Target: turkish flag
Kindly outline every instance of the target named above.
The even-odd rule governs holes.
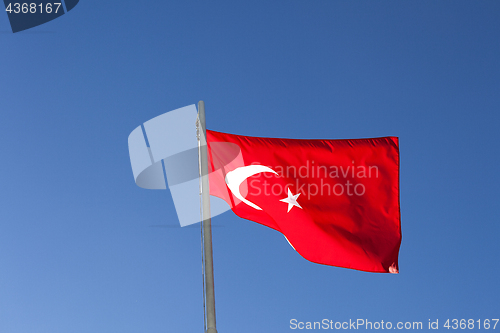
[[[399,197],[399,158],[398,137],[344,140],[307,140],[249,137],[229,134],[207,130],[210,194],[224,199],[238,216],[265,225],[282,233],[296,251],[306,259],[316,263],[373,272],[383,272],[398,273],[398,254],[401,241],[401,231]]]

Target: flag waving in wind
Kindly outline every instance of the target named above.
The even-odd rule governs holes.
[[[399,156],[398,139],[394,137],[348,140],[305,140],[247,137],[206,130],[205,104],[200,100],[197,114],[194,104],[156,117],[135,128],[129,136],[128,141],[131,164],[136,184],[146,189],[164,189],[168,186],[182,227],[201,221],[204,288],[205,332],[217,333],[216,324],[211,218],[230,209],[239,216],[259,223],[281,232],[293,248],[306,259],[316,263],[373,272],[399,273],[398,256],[401,239],[399,199]],[[193,132],[196,123],[196,137]]]
[[[393,137],[347,140],[307,140],[264,138],[234,135],[207,130],[210,194],[219,197],[228,203],[236,215],[257,222],[281,232],[296,251],[306,259],[317,263],[373,272],[383,272],[398,273],[398,255],[401,239],[399,196],[399,156],[398,139]]]
[[[151,189],[166,189],[168,184],[181,226],[200,222],[200,182],[208,176],[210,195],[205,202],[210,208],[208,216],[212,217],[231,209],[239,216],[259,223],[281,232],[295,250],[305,258],[313,262],[365,271],[398,273],[398,255],[401,239],[399,196],[399,156],[398,139],[394,137],[346,140],[304,140],[248,137],[206,130],[206,145],[197,141],[194,125],[197,119],[197,110],[193,104],[155,117],[133,130],[129,137],[129,151],[135,182],[141,187]],[[197,162],[201,152],[207,153],[208,170],[200,177],[200,169]]]

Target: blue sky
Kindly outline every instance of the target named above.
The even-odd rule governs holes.
[[[102,2],[82,0],[70,13],[41,26],[12,35],[6,13],[0,16],[0,58],[4,66],[0,78],[1,119],[0,300],[0,332],[51,332],[202,332],[203,326],[200,232],[198,227],[180,228],[169,191],[142,190],[134,184],[126,140],[133,128],[162,113],[205,100],[208,129],[244,135],[298,138],[357,138],[395,135],[400,137],[402,240],[399,260],[400,275],[376,274],[320,265],[306,261],[291,248],[281,234],[228,212],[213,219],[213,233],[217,322],[219,332],[290,332],[290,320],[307,321],[363,319],[395,322],[439,320],[441,327],[446,319],[484,319],[499,318],[498,277],[500,270],[499,186],[500,28],[500,3],[496,1],[235,1]]]

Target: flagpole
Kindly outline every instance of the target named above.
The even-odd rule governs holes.
[[[202,180],[202,205],[203,219],[202,223],[203,233],[205,280],[205,297],[206,305],[207,327],[206,333],[217,333],[216,327],[215,304],[214,282],[213,263],[212,240],[211,224],[210,203],[208,172],[208,164],[206,134],[205,108],[204,101],[199,101],[198,105],[199,119],[201,130],[200,140],[201,146],[200,157],[200,161]]]

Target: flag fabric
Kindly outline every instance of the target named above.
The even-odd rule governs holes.
[[[209,165],[210,194],[221,198],[228,203],[236,215],[259,223],[281,232],[296,251],[306,259],[316,263],[372,272],[399,273],[398,256],[401,239],[399,192],[399,150],[397,137],[344,140],[307,140],[249,137],[229,134],[207,130]]]

